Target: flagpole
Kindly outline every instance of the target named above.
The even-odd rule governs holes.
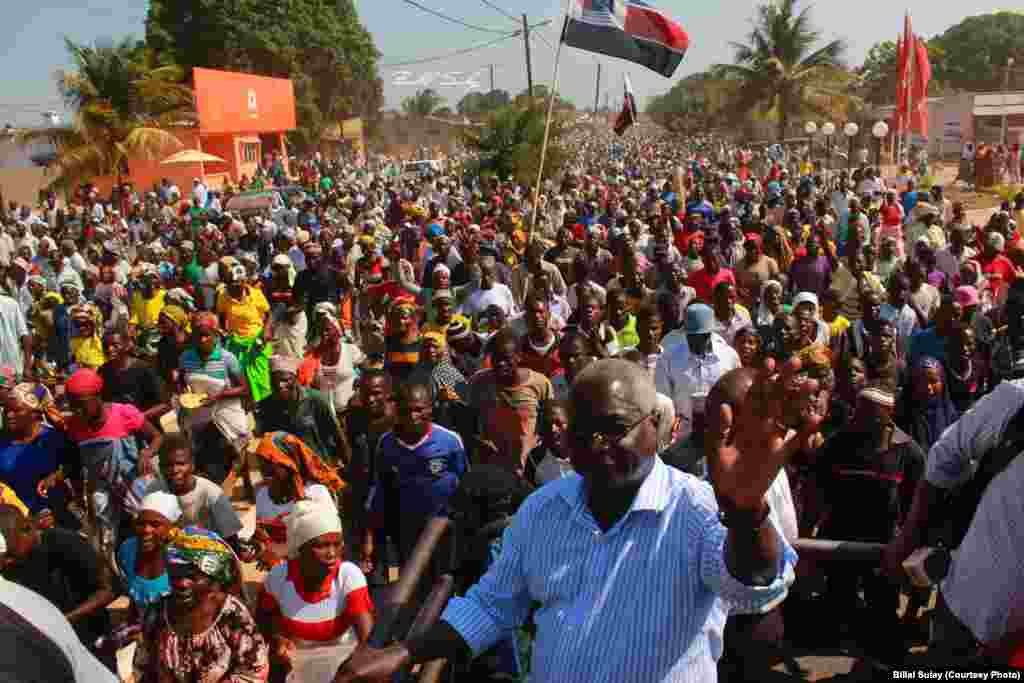
[[[550,88],[548,105],[547,110],[537,180],[533,195],[533,209],[531,213],[531,221],[528,240],[532,241],[536,227],[541,187],[548,143],[554,102],[557,94],[558,79],[560,56],[564,40],[565,27],[568,20],[569,10],[571,0],[567,0],[566,13],[563,22],[563,29],[560,35],[555,54],[552,84]]]

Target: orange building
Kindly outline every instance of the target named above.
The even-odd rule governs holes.
[[[186,150],[198,150],[223,159],[224,163],[192,163],[163,165],[159,160],[129,160],[126,181],[130,181],[138,191],[147,191],[166,177],[179,187],[185,199],[189,196],[193,178],[202,178],[211,189],[238,182],[243,175],[252,178],[262,159],[276,154],[281,157],[288,172],[288,159],[285,144],[285,133],[296,128],[296,112],[292,80],[199,68],[194,68],[193,77],[197,122],[194,126],[178,128],[172,131]],[[107,194],[115,179],[107,178],[95,183],[102,196]],[[165,157],[181,150],[168,150]]]

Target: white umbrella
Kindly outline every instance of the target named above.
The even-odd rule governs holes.
[[[197,150],[187,149],[174,154],[160,162],[162,165],[196,163],[226,163],[224,160],[214,155]]]

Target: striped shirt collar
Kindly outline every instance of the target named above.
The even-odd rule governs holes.
[[[640,511],[651,511],[657,513],[664,511],[671,499],[671,488],[669,477],[668,466],[657,456],[653,456],[655,460],[654,465],[642,484],[627,514]],[[577,477],[573,486],[566,486],[561,489],[560,494],[567,503],[575,510],[586,505],[584,488],[585,484],[582,477]]]

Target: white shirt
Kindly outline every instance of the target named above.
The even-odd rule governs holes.
[[[511,317],[516,312],[516,308],[513,295],[509,287],[503,284],[495,282],[488,290],[478,289],[471,294],[467,300],[460,308],[460,312],[467,317],[475,318],[493,304],[501,308],[507,317]]]
[[[32,590],[0,577],[0,601],[28,621],[49,638],[67,656],[75,681],[82,683],[118,683],[118,677],[104,666],[82,643],[66,618],[50,601]]]
[[[1008,634],[1024,628],[1024,517],[1020,494],[1024,481],[1024,458],[1017,457],[990,483],[983,496],[963,542],[954,554],[949,573],[942,584],[942,593],[950,609],[978,640],[984,643],[995,643]]]
[[[15,244],[11,235],[4,231],[0,231],[0,266],[9,267],[16,250]]]
[[[192,196],[195,206],[199,208],[205,208],[208,196],[207,188],[201,183],[193,185]]]
[[[655,371],[655,383],[657,391],[669,397],[674,404],[676,414],[681,420],[679,437],[683,438],[692,431],[693,413],[703,410],[703,400],[720,377],[730,371],[741,367],[739,356],[718,334],[712,334],[709,352],[703,356],[697,356],[691,353],[688,344],[679,344],[668,350],[659,358]]]
[[[880,315],[880,319],[890,322],[896,327],[898,335],[902,344],[906,345],[912,334],[918,327],[918,322],[916,314],[909,304],[905,304],[902,309],[898,309],[888,303],[881,304]]]
[[[18,302],[14,299],[5,295],[0,295],[0,367],[9,367],[14,369],[16,375],[20,375],[24,365],[24,358],[22,348],[22,338],[28,336],[29,332],[25,317]]]

